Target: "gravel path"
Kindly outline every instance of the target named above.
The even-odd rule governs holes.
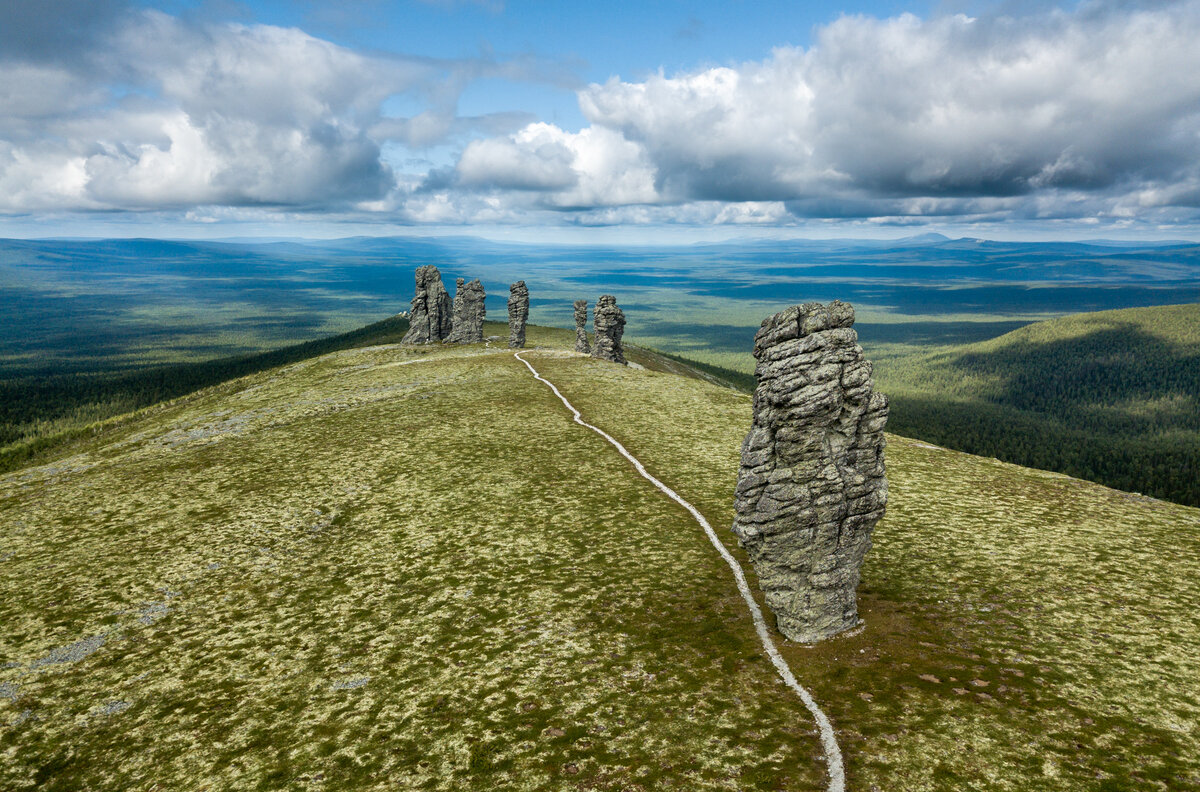
[[[575,423],[592,430],[609,442],[633,465],[640,475],[689,512],[703,529],[714,547],[731,569],[740,593],[750,612],[762,645],[785,684],[796,692],[813,716],[819,730],[829,776],[828,792],[845,792],[845,782],[842,756],[830,721],[807,690],[799,684],[783,657],[778,652],[759,607],[752,595],[743,570],[738,562],[722,543],[704,516],[691,504],[648,472],[642,464],[617,440],[599,428],[583,421],[580,413],[562,394],[553,383],[546,379],[518,352],[513,355],[526,366],[536,379],[548,386],[573,415]]]

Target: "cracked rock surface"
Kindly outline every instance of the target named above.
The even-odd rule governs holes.
[[[611,295],[602,295],[597,302],[593,314],[594,341],[591,353],[592,357],[626,365],[627,361],[623,355],[622,338],[626,321],[623,311],[617,306],[615,297]]]
[[[858,625],[856,594],[862,562],[871,542],[871,531],[884,514],[887,497],[883,430],[888,414],[887,396],[873,390],[871,365],[858,344],[852,305],[836,301],[793,306],[764,320],[755,338],[756,378],[752,427],[743,444],[737,487],[733,530],[753,563],[768,606],[774,611],[779,631],[792,640],[813,643]]]
[[[576,338],[574,350],[587,355],[591,352],[586,330],[587,316],[587,300],[581,300],[574,301],[574,316],[576,331]]]
[[[416,285],[414,297],[411,302],[410,327],[401,342],[407,344],[426,344],[441,341],[451,334],[452,323],[450,298],[443,285],[440,272],[435,265],[426,265],[417,268],[415,275]]]
[[[453,304],[452,328],[445,340],[448,343],[460,343],[465,344],[483,342],[483,323],[486,312],[485,305],[485,291],[481,281],[477,278],[468,283],[462,278],[458,278],[456,284],[456,292]]]
[[[520,280],[510,286],[510,296],[508,301],[509,343],[510,348],[523,348],[525,344],[525,328],[529,311],[529,292],[524,281]]]

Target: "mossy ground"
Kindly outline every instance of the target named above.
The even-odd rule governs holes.
[[[343,351],[227,383],[105,428],[72,455],[0,478],[0,789],[819,789],[825,778],[811,717],[767,664],[728,572],[691,518],[636,474],[601,438],[573,424],[558,400],[504,349],[482,347],[412,349],[391,345]],[[863,631],[813,648],[783,645],[793,668],[835,722],[853,790],[1183,789],[1200,786],[1200,581],[1200,512],[895,438],[888,449],[892,500],[863,574]],[[609,431],[725,534],[741,436],[750,422],[747,396],[703,381],[567,356],[568,333],[530,327],[530,360],[594,423]]]

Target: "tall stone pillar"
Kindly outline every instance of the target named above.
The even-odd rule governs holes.
[[[408,344],[425,344],[444,340],[450,333],[452,323],[451,319],[450,298],[443,285],[440,272],[435,265],[426,265],[417,268],[415,275],[416,286],[414,297],[411,302],[410,327],[401,342]]]
[[[525,344],[525,328],[529,311],[529,292],[524,281],[520,280],[510,286],[510,296],[508,301],[509,343],[509,348],[523,348]]]
[[[452,330],[446,339],[446,343],[478,343],[483,341],[483,323],[486,312],[485,305],[485,290],[479,278],[466,283],[463,278],[458,278],[453,306]]]
[[[626,365],[627,361],[623,355],[622,338],[626,321],[623,311],[617,306],[615,297],[611,295],[603,295],[598,300],[593,313],[594,342],[591,352],[592,357]]]
[[[884,514],[887,497],[883,430],[888,414],[888,398],[872,389],[871,366],[857,342],[852,306],[836,301],[826,305],[815,303],[794,306],[764,320],[755,338],[757,388],[754,396],[753,423],[742,447],[733,530],[753,563],[768,606],[775,614],[779,631],[792,640],[813,643],[858,625],[856,594],[862,561],[870,546],[871,531]]]
[[[574,317],[576,328],[576,332],[575,351],[580,353],[587,354],[591,352],[586,330],[587,316],[587,300],[581,300],[574,301]]]

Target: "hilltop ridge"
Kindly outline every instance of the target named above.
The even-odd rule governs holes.
[[[820,747],[802,704],[776,681],[726,569],[693,521],[569,413],[506,349],[372,344],[255,372],[99,428],[64,454],[0,478],[0,621],[1,787],[122,789],[134,786],[381,788],[816,789],[825,785]],[[891,500],[863,569],[862,632],[810,649],[785,644],[780,651],[831,719],[844,752],[850,788],[1053,790],[1183,788],[1198,778],[1196,679],[1200,677],[1200,584],[1176,570],[1200,564],[1200,511],[892,436],[887,450]],[[573,332],[530,327],[528,357],[592,423],[605,429],[706,516],[732,554],[745,561],[729,533],[740,442],[750,424],[750,400],[735,390],[661,371],[615,366],[571,354]]]

